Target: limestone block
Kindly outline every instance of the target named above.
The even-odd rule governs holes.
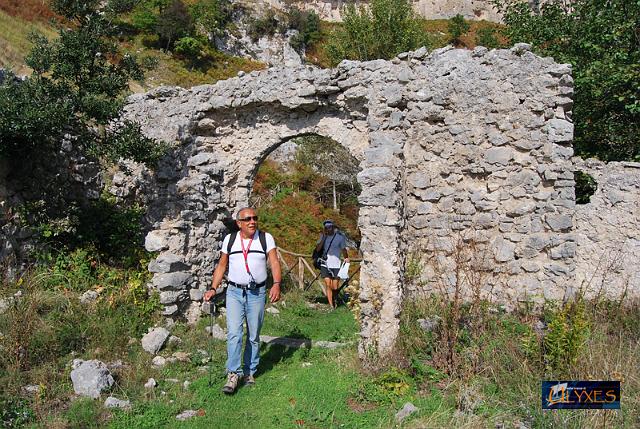
[[[148,233],[145,239],[145,249],[150,252],[155,252],[163,250],[168,247],[168,232],[160,230],[155,230]]]
[[[567,143],[572,141],[573,137],[574,129],[574,125],[566,120],[560,119],[552,119],[547,122],[545,128],[548,134],[549,141],[553,143]]]
[[[573,224],[571,216],[567,215],[559,214],[547,214],[545,218],[547,225],[554,231],[568,231],[572,228]]]
[[[513,149],[506,147],[495,147],[487,150],[484,154],[484,159],[487,163],[492,164],[507,165],[513,158]]]
[[[155,273],[168,273],[187,270],[191,267],[189,265],[184,263],[184,261],[182,257],[173,253],[165,252],[150,262],[148,268],[150,272]]]
[[[192,279],[191,273],[187,272],[175,272],[171,273],[163,273],[154,275],[152,282],[153,286],[162,291],[163,290],[171,289],[174,290],[181,289],[185,289]]]
[[[143,337],[141,341],[142,348],[146,351],[152,354],[156,354],[160,350],[167,340],[169,338],[170,334],[168,330],[162,327],[158,327],[151,330],[146,334]]]
[[[166,305],[173,304],[177,302],[182,301],[187,297],[186,291],[164,291],[159,293],[160,304]]]
[[[107,367],[104,363],[98,360],[94,360],[84,361],[76,358],[73,363],[73,369],[70,374],[75,393],[79,395],[94,398],[99,398],[102,392],[109,389],[114,384],[114,380]]]

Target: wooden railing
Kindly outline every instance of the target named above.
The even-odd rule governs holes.
[[[307,290],[316,284],[325,292],[325,286],[323,281],[319,277],[321,272],[312,266],[312,259],[311,255],[301,254],[289,251],[281,248],[277,248],[277,253],[283,269],[282,279],[287,276],[302,290]],[[354,276],[359,272],[362,259],[350,259],[350,264],[357,264],[357,268],[351,268],[349,278],[341,281],[340,290],[345,287]],[[284,258],[283,254],[288,256],[296,262],[291,264]]]

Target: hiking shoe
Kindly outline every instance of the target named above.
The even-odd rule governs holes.
[[[255,385],[255,379],[253,375],[248,375],[244,377],[244,384],[249,387],[251,387]]]
[[[226,394],[231,394],[235,393],[235,391],[238,385],[239,376],[235,373],[228,373],[227,377],[227,381],[223,388],[222,387],[222,392]]]

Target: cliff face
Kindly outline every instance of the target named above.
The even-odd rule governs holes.
[[[419,15],[427,19],[447,19],[459,14],[463,15],[466,19],[481,20],[485,20],[495,22],[501,22],[501,15],[492,6],[490,0],[413,0],[414,8]],[[266,4],[277,9],[286,9],[292,4],[303,10],[313,10],[319,15],[322,20],[331,21],[341,21],[341,10],[348,2],[345,0],[307,0],[303,1],[295,0],[242,0],[237,3],[250,4],[260,7]],[[370,0],[358,1],[362,4],[367,4]]]

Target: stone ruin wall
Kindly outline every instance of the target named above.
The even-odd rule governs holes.
[[[405,148],[407,205],[405,238],[413,263],[420,263],[423,268],[409,284],[411,292],[451,292],[457,283],[467,293],[476,288],[483,296],[511,307],[523,300],[561,299],[574,273],[576,244],[572,229],[572,216],[575,205],[573,170],[571,163],[573,128],[571,113],[573,89],[569,66],[549,63],[526,51],[516,62],[495,51],[480,56],[478,61],[465,61],[466,51],[453,51],[450,55],[459,59],[454,66],[449,59],[434,58],[427,79],[410,79],[407,89],[412,90],[416,98],[409,104],[404,121],[412,121]],[[460,257],[474,259],[455,262]]]
[[[307,68],[265,70],[189,90],[165,87],[130,97],[126,117],[141,122],[146,135],[175,145],[154,171],[129,162],[109,178],[110,191],[124,202],[142,202],[147,206],[146,221],[150,228],[144,245],[158,256],[148,266],[154,274],[151,286],[159,290],[165,316],[197,320],[203,308],[202,295],[210,281],[228,219],[248,201],[253,179],[260,163],[283,142],[300,135],[314,133],[330,137],[346,147],[361,162],[360,226],[363,240],[361,353],[371,348],[383,353],[391,349],[399,328],[398,317],[403,299],[434,291],[448,291],[455,283],[456,242],[473,251],[475,268],[482,273],[482,295],[513,308],[517,301],[559,298],[584,288],[589,296],[636,297],[640,295],[638,260],[640,253],[640,164],[572,159],[571,97],[573,93],[570,67],[533,55],[524,44],[508,50],[457,50],[445,48],[429,53],[424,49],[402,54],[391,61],[343,62],[334,70]],[[11,213],[26,198],[13,168],[5,163],[0,166],[0,206],[3,210],[0,234],[3,244],[0,260],[5,266],[20,261],[35,244],[31,234],[11,223]],[[80,184],[89,199],[97,197],[96,184],[102,183],[94,163],[75,158],[71,144],[64,144],[60,157],[70,167],[69,186],[79,192]],[[573,170],[580,170],[594,177],[599,187],[589,204],[575,206]]]
[[[574,217],[574,225],[577,245],[575,287],[582,290],[587,296],[622,300],[626,297],[640,297],[640,187],[640,162],[618,162],[604,163],[593,159],[585,160],[577,158],[574,161],[575,169],[590,175],[596,180],[597,188],[589,203],[577,205]]]
[[[502,17],[492,5],[490,0],[412,0],[413,6],[416,13],[426,19],[448,19],[458,14],[464,15],[465,19],[478,20],[485,20],[495,22],[501,22]],[[310,0],[306,1],[292,0],[267,0],[263,2],[276,9],[285,10],[292,4],[304,10],[312,10],[316,12],[322,20],[333,22],[341,22],[342,18],[341,13],[344,6],[350,2],[346,0]],[[251,4],[261,3],[261,1],[255,0],[243,0],[238,3]],[[367,1],[359,1],[358,4],[365,4],[370,3]]]
[[[371,348],[383,353],[391,349],[399,328],[398,318],[403,297],[432,288],[434,280],[426,269],[420,282],[404,282],[406,256],[417,244],[434,253],[459,232],[475,234],[486,244],[492,262],[485,267],[490,276],[506,280],[494,286],[492,297],[505,303],[526,293],[560,297],[575,271],[575,246],[571,218],[574,208],[570,113],[572,89],[571,68],[532,54],[524,44],[509,50],[457,50],[445,47],[430,54],[424,49],[400,55],[392,61],[342,62],[334,71],[309,68],[271,69],[188,90],[165,87],[131,97],[127,110],[128,119],[141,121],[145,134],[177,145],[155,173],[131,164],[132,176],[120,171],[113,179],[112,191],[122,199],[141,198],[149,203],[148,219],[153,227],[146,239],[146,249],[160,253],[150,265],[167,317],[186,313],[187,319],[199,317],[202,293],[208,286],[226,227],[223,222],[248,202],[253,178],[261,161],[282,142],[302,134],[315,133],[330,137],[345,146],[361,162],[360,226],[364,259],[361,274],[361,353]],[[452,255],[444,253],[442,260],[447,264]]]

